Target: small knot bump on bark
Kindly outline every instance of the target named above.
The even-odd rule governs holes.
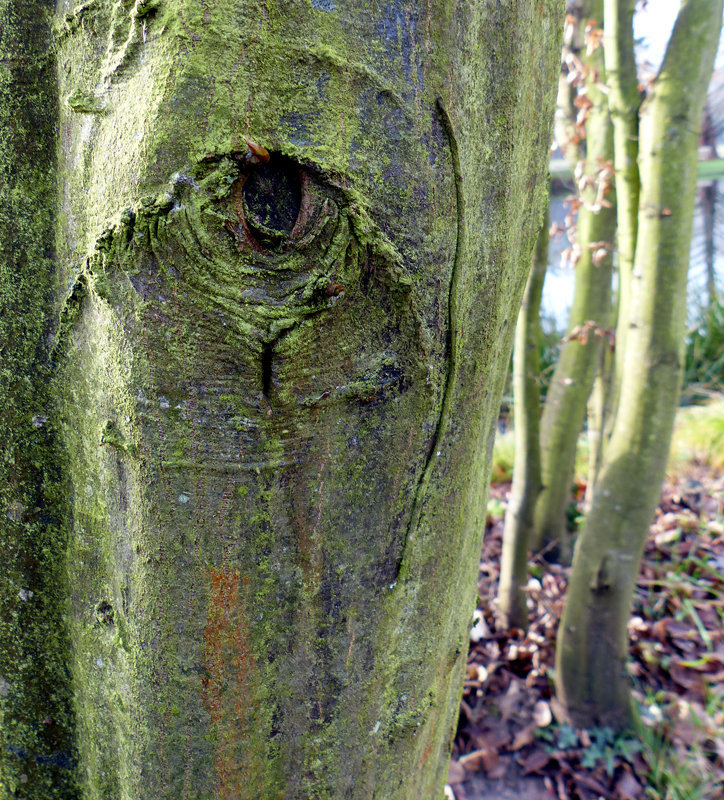
[[[114,624],[114,610],[112,605],[106,601],[102,601],[96,606],[95,613],[96,621],[99,625],[106,626],[110,626]]]

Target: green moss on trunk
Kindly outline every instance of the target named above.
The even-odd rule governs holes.
[[[49,349],[54,310],[52,298],[56,278],[54,253],[55,223],[57,97],[50,25],[53,4],[46,2],[16,2],[0,1],[0,315],[1,376],[0,387],[0,660],[0,794],[4,798],[70,798],[76,796],[72,716],[69,700],[70,689],[65,666],[67,643],[63,621],[65,589],[63,556],[70,512],[57,462],[55,405],[47,387],[54,367]]]
[[[64,650],[73,691],[81,798],[412,798],[437,796],[444,780],[457,709],[484,517],[490,445],[512,333],[510,310],[520,299],[542,202],[561,8],[557,1],[364,5],[350,1],[249,4],[236,1],[96,2],[82,4],[56,20],[60,178],[55,301],[62,304],[50,382],[63,454],[55,460],[70,504],[65,561],[69,646]]]

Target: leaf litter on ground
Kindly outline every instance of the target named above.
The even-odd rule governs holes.
[[[463,698],[446,791],[457,800],[600,800],[676,799],[666,786],[675,783],[670,764],[685,763],[683,777],[690,800],[710,800],[724,796],[724,480],[702,468],[664,488],[642,561],[629,628],[629,667],[641,720],[641,730],[618,735],[609,729],[577,730],[565,724],[552,691],[555,637],[564,604],[569,568],[544,562],[539,555],[530,561],[528,586],[529,631],[502,629],[494,610],[500,567],[504,508],[511,485],[493,485],[488,525],[479,572],[476,634],[471,636]]]

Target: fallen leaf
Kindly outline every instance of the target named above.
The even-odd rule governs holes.
[[[488,720],[486,723],[486,729],[472,732],[471,737],[474,745],[474,749],[481,750],[494,750],[498,752],[507,747],[512,740],[512,736],[507,725],[500,720]]]
[[[612,797],[611,793],[606,788],[603,784],[594,778],[581,772],[575,772],[573,775],[573,779],[579,787],[582,786],[593,791],[598,797],[605,798],[607,799]]]
[[[503,722],[507,721],[514,713],[520,709],[523,693],[521,687],[521,682],[516,679],[512,679],[506,694],[498,700],[497,707]]]
[[[467,772],[475,772],[481,770],[488,772],[494,768],[498,762],[499,757],[497,749],[489,748],[483,748],[471,752],[460,758],[459,762]]]
[[[690,693],[696,693],[698,697],[702,697],[704,690],[704,683],[701,673],[686,668],[673,660],[669,667],[669,673],[672,679],[680,686]]]
[[[701,738],[701,732],[698,725],[690,718],[685,719],[680,719],[676,721],[671,732],[671,738],[677,740],[685,745],[688,750],[693,744]]]
[[[616,782],[614,791],[616,800],[637,800],[642,794],[643,788],[630,771],[626,770],[618,779]]]
[[[537,727],[539,727],[534,721],[517,732],[516,732],[510,749],[514,751],[519,750],[535,741],[535,737],[534,733]]]
[[[724,568],[724,524],[718,522],[724,506],[724,479],[703,468],[690,476],[665,485],[638,576],[630,631],[630,670],[641,687],[657,687],[656,706],[641,714],[644,724],[657,727],[666,740],[672,759],[688,757],[699,750],[710,779],[724,781],[724,708],[714,711],[709,700],[724,683],[724,629],[720,623],[724,605],[724,577],[715,574]],[[499,774],[507,782],[518,769],[542,790],[547,778],[548,800],[555,796],[564,800],[644,800],[648,765],[642,753],[633,753],[627,758],[597,759],[591,770],[580,767],[587,738],[579,731],[577,746],[565,752],[547,752],[546,741],[530,741],[531,723],[542,728],[548,716],[565,723],[565,709],[550,697],[550,671],[554,664],[555,634],[559,624],[571,568],[546,564],[543,554],[535,555],[527,599],[530,616],[529,632],[499,630],[494,614],[503,534],[503,520],[495,520],[486,531],[478,579],[480,603],[490,637],[471,645],[466,678],[471,683],[463,697],[472,714],[464,713],[455,746],[456,755],[475,750],[486,779]],[[510,484],[492,488],[491,495],[506,504]],[[457,800],[465,797],[461,790],[468,782],[455,784]],[[530,796],[519,782],[517,795],[521,800]],[[642,693],[637,701],[646,709],[646,695]],[[479,696],[483,684],[485,697]]]
[[[467,779],[467,774],[465,768],[457,761],[451,760],[449,764],[447,783],[453,785],[461,782]]]
[[[487,777],[492,780],[498,780],[503,778],[507,772],[509,761],[509,757],[507,758],[500,758],[495,766],[487,772]]]
[[[543,750],[539,750],[532,753],[523,761],[521,765],[524,776],[525,775],[533,773],[539,773],[548,765],[552,758],[553,755]]]

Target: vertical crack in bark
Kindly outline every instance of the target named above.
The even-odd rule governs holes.
[[[456,203],[456,243],[448,299],[448,325],[446,346],[447,354],[447,370],[441,408],[431,450],[428,456],[428,466],[442,438],[451,398],[453,381],[456,373],[457,339],[457,288],[459,279],[464,219],[464,198],[462,192],[462,175],[457,144],[451,121],[439,97],[436,101],[436,108],[450,148],[453,167]]]
[[[464,221],[464,199],[462,191],[462,177],[458,148],[451,120],[440,98],[437,97],[435,106],[442,127],[449,145],[453,169],[456,205],[456,242],[449,288],[446,345],[446,372],[442,399],[435,429],[416,491],[397,570],[397,575],[399,579],[408,545],[419,522],[421,511],[421,505],[435,461],[438,456],[446,427],[456,373],[457,339],[457,294],[460,272],[460,267]]]

